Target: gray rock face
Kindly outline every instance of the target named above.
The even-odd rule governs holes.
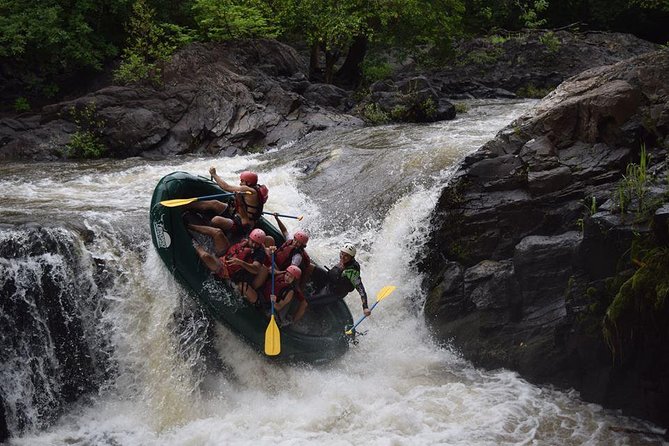
[[[459,65],[437,69],[426,75],[435,89],[450,99],[509,97],[523,89],[530,88],[551,90],[568,78],[593,67],[610,65],[626,59],[657,50],[659,46],[627,34],[591,32],[579,33],[560,31],[549,34],[543,31],[534,31],[516,38],[511,38],[499,43],[494,43],[488,38],[478,38],[460,44],[457,49],[462,53],[458,61]],[[546,44],[547,41],[553,41],[554,45]]]
[[[444,98],[434,89],[430,81],[425,76],[414,76],[396,81],[386,79],[375,83],[370,86],[370,95],[361,102],[359,108],[369,105],[374,105],[389,116],[392,120],[404,122],[433,122],[452,119],[456,116],[455,107],[451,102]]]
[[[630,254],[633,241],[646,234],[653,234],[660,244],[668,242],[667,215],[667,151],[664,145],[669,131],[666,116],[669,109],[669,51],[662,50],[606,67],[586,71],[564,82],[529,114],[518,119],[475,153],[466,158],[442,194],[432,219],[431,251],[423,265],[427,274],[425,316],[438,338],[452,340],[465,356],[483,366],[512,368],[531,380],[577,388],[585,399],[620,408],[668,426],[669,422],[669,340],[652,339],[622,360],[614,362],[604,341],[601,323],[607,304],[601,300],[609,283],[622,269],[635,267]],[[621,214],[616,199],[628,163],[638,162],[642,141],[650,154],[648,171],[660,175],[657,185],[647,190],[647,202],[666,203],[655,211],[653,228],[630,214]]]
[[[349,93],[335,87],[312,85],[306,80],[307,67],[293,48],[274,41],[246,41],[233,44],[194,44],[178,52],[164,71],[164,86],[160,88],[115,86],[107,87],[75,100],[46,106],[39,115],[0,120],[0,159],[52,159],[60,157],[76,131],[81,130],[71,112],[72,108],[94,107],[94,120],[99,123],[100,140],[108,148],[107,156],[122,157],[141,155],[162,156],[194,152],[209,153],[230,153],[251,148],[280,146],[314,131],[336,126],[361,126],[362,120],[338,111],[346,108]]]

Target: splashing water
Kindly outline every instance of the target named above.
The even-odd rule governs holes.
[[[613,444],[653,444],[654,438],[632,437],[609,430],[612,425],[648,430],[656,428],[579,401],[577,394],[533,386],[511,371],[482,371],[471,366],[448,347],[435,344],[423,322],[421,278],[412,266],[430,229],[429,216],[455,163],[494,135],[495,131],[527,109],[532,103],[495,102],[475,105],[466,116],[454,121],[426,126],[389,126],[322,135],[264,155],[218,159],[195,159],[164,162],[137,161],[50,165],[51,174],[35,173],[48,166],[16,164],[1,168],[0,191],[12,191],[13,201],[0,192],[3,222],[50,221],[93,232],[96,238],[85,247],[93,257],[102,258],[119,272],[106,294],[105,325],[110,327],[116,367],[114,376],[94,399],[74,406],[51,429],[34,430],[12,441],[18,445],[184,445],[257,444],[261,445],[352,444],[380,445]],[[236,173],[247,168],[258,169],[261,181],[271,188],[266,210],[305,216],[303,222],[283,219],[290,232],[302,227],[310,232],[309,252],[326,266],[335,262],[340,245],[345,239],[358,245],[363,280],[371,300],[385,284],[399,286],[359,328],[366,333],[343,357],[324,367],[276,365],[254,351],[225,328],[208,320],[180,289],[148,243],[148,206],[153,186],[161,176],[178,169],[204,175],[213,163],[228,182],[237,182]],[[359,297],[355,291],[345,298],[356,320],[362,313]],[[206,339],[212,339],[218,366],[206,368]]]

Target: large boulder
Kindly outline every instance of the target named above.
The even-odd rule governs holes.
[[[634,336],[628,339],[614,317],[631,319],[613,307],[626,305],[622,290],[634,288],[632,281],[621,287],[645,262],[635,257],[651,251],[653,243],[667,250],[667,149],[669,101],[669,51],[662,50],[612,65],[586,71],[564,82],[527,115],[520,118],[475,153],[467,157],[443,191],[431,221],[434,227],[428,245],[430,249],[422,268],[427,274],[425,316],[438,338],[451,341],[468,358],[483,366],[515,368],[530,380],[577,388],[587,398],[669,426],[669,330],[658,328],[669,325],[669,305],[660,300],[653,311],[655,323],[634,325]],[[658,177],[655,185],[634,186],[642,169],[644,175]]]
[[[629,34],[617,33],[556,31],[556,32],[536,30],[516,35],[505,36],[481,37],[457,43],[455,50],[458,55],[453,65],[435,69],[427,75],[433,85],[446,97],[453,99],[507,97],[517,94],[521,96],[542,96],[568,78],[591,68],[613,64],[626,59],[657,50],[659,46]]]
[[[296,140],[313,131],[338,126],[362,126],[360,119],[342,113],[346,108],[348,96],[344,90],[310,85],[306,80],[307,66],[292,47],[270,40],[250,40],[231,43],[192,44],[176,53],[165,68],[162,87],[142,86],[113,86],[104,88],[72,101],[58,103],[44,107],[40,114],[0,120],[0,159],[54,159],[64,155],[73,136],[78,132],[92,132],[106,149],[106,156],[123,157],[140,155],[163,156],[185,153],[234,153],[240,150],[274,147]]]

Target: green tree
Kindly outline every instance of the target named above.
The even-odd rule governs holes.
[[[0,0],[0,69],[23,84],[25,90],[40,95],[54,95],[57,91],[56,84],[62,78],[71,76],[81,69],[101,69],[104,60],[118,53],[116,43],[122,35],[112,24],[124,16],[127,0],[94,1],[90,0],[73,0],[66,2],[55,0]]]
[[[127,25],[128,36],[127,45],[123,51],[121,64],[114,74],[115,81],[126,84],[135,82],[148,81],[158,85],[161,81],[162,64],[169,59],[176,47],[173,41],[165,32],[165,28],[155,22],[155,11],[148,5],[147,0],[136,0],[133,6],[133,13]]]
[[[459,31],[460,15],[463,9],[461,0],[285,0],[277,10],[286,29],[296,34],[301,34],[311,47],[310,70],[312,76],[317,77],[321,71],[319,62],[321,51],[325,56],[325,65],[322,76],[325,82],[332,82],[336,74],[341,78],[351,80],[359,77],[369,42],[392,41],[397,44],[440,43],[450,41],[450,37]],[[343,55],[347,57],[338,73],[334,72],[335,65]]]
[[[194,17],[202,35],[211,40],[221,41],[244,38],[273,38],[277,36],[280,30],[273,18],[273,13],[269,3],[261,0],[195,0],[193,7]]]

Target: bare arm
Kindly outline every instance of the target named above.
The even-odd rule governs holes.
[[[275,303],[275,310],[279,311],[286,306],[289,305],[292,300],[294,291],[290,290],[286,295],[284,299],[277,303]]]
[[[215,182],[224,190],[228,192],[254,192],[253,188],[247,186],[237,185],[233,185],[228,183],[219,176],[216,171],[215,167],[211,167],[209,170],[210,173]]]
[[[255,275],[259,273],[262,265],[257,261],[250,263],[244,261],[238,258],[233,258],[228,261],[228,263],[233,265],[235,264],[240,266],[249,272]]]
[[[279,228],[283,235],[285,239],[288,239],[289,235],[287,229],[283,223],[279,218],[277,213],[274,213],[274,217],[277,223]]]

